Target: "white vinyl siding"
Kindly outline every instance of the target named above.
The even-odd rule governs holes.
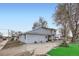
[[[45,42],[49,39],[47,38],[46,40],[46,37],[41,35],[28,35],[30,34],[26,35],[27,37],[25,43],[33,43],[38,42],[36,43]]]

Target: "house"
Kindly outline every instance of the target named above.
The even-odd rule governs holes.
[[[39,43],[42,42],[40,43],[44,42],[53,41],[55,39],[56,31],[55,29],[47,28],[40,27],[42,28],[38,28],[28,32],[24,33],[19,36],[19,41],[26,43]]]
[[[10,35],[11,39],[12,40],[16,40],[14,41],[18,40],[20,34],[23,34],[19,31],[20,32],[11,31]]]

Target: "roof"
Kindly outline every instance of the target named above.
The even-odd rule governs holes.
[[[41,28],[50,30],[55,30],[56,32],[56,29],[50,28],[40,27],[40,28],[34,29],[31,31],[37,30]]]
[[[31,31],[29,31],[25,33],[23,33],[25,36],[25,34],[36,35],[50,35],[52,34],[48,34],[36,33],[31,32],[39,29],[40,29],[40,28],[36,29],[35,29]],[[56,31],[56,29],[48,28],[40,27],[44,29],[52,30]],[[21,34],[21,35],[22,35],[23,34]]]
[[[49,28],[41,27],[44,29],[55,30],[57,29]]]

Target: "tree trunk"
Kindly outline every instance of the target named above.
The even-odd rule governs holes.
[[[67,35],[66,31],[67,33],[66,29],[67,31],[66,27],[66,23],[64,26],[64,36],[63,45],[64,47],[68,47],[68,45],[66,41],[67,41]]]
[[[77,20],[75,21],[76,27],[74,31],[73,30],[73,35],[72,42],[76,42],[77,37],[78,39],[77,31],[78,27]]]
[[[73,43],[76,41],[75,36],[74,34],[71,41]]]
[[[63,41],[63,46],[65,47],[69,47],[67,42],[64,40]]]
[[[78,38],[78,34],[77,36],[76,31],[73,35],[71,42],[76,42],[76,39]]]

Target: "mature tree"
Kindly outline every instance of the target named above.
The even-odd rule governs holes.
[[[37,29],[39,26],[38,22],[35,22],[33,25],[32,29]]]
[[[48,21],[43,20],[43,17],[40,17],[39,20],[39,26],[42,27],[46,27],[47,28],[48,27],[47,22]]]
[[[68,11],[66,11],[66,4],[59,4],[55,14],[55,20],[58,25],[61,25],[64,31],[64,40],[66,40],[66,35],[68,34],[66,34],[68,27]]]
[[[69,31],[68,30],[68,26],[69,14],[67,10],[66,12],[67,6],[66,5],[68,4],[58,4],[58,5],[55,15],[55,23],[56,21],[57,25],[61,25],[62,29],[62,33],[64,38],[63,43],[66,48],[68,46],[66,42],[68,33]]]
[[[66,34],[68,27],[72,33],[73,39],[72,37],[72,42],[75,42],[78,36],[77,34],[78,30],[79,22],[79,4],[77,4],[71,3],[73,4],[69,3],[71,4],[58,4],[58,6],[55,14],[56,16],[55,15],[55,20],[59,25],[60,23],[65,30],[64,31],[65,38],[67,34]]]
[[[43,20],[43,17],[40,17],[38,22],[35,22],[33,25],[32,29],[36,29],[42,27],[43,27],[47,28],[48,26],[47,25],[47,21]]]
[[[73,38],[72,37],[72,42],[75,42],[78,37],[78,33],[77,35],[78,31],[79,23],[79,4],[73,4],[75,3],[71,4],[66,5],[68,6],[69,16],[69,26],[71,30]]]

